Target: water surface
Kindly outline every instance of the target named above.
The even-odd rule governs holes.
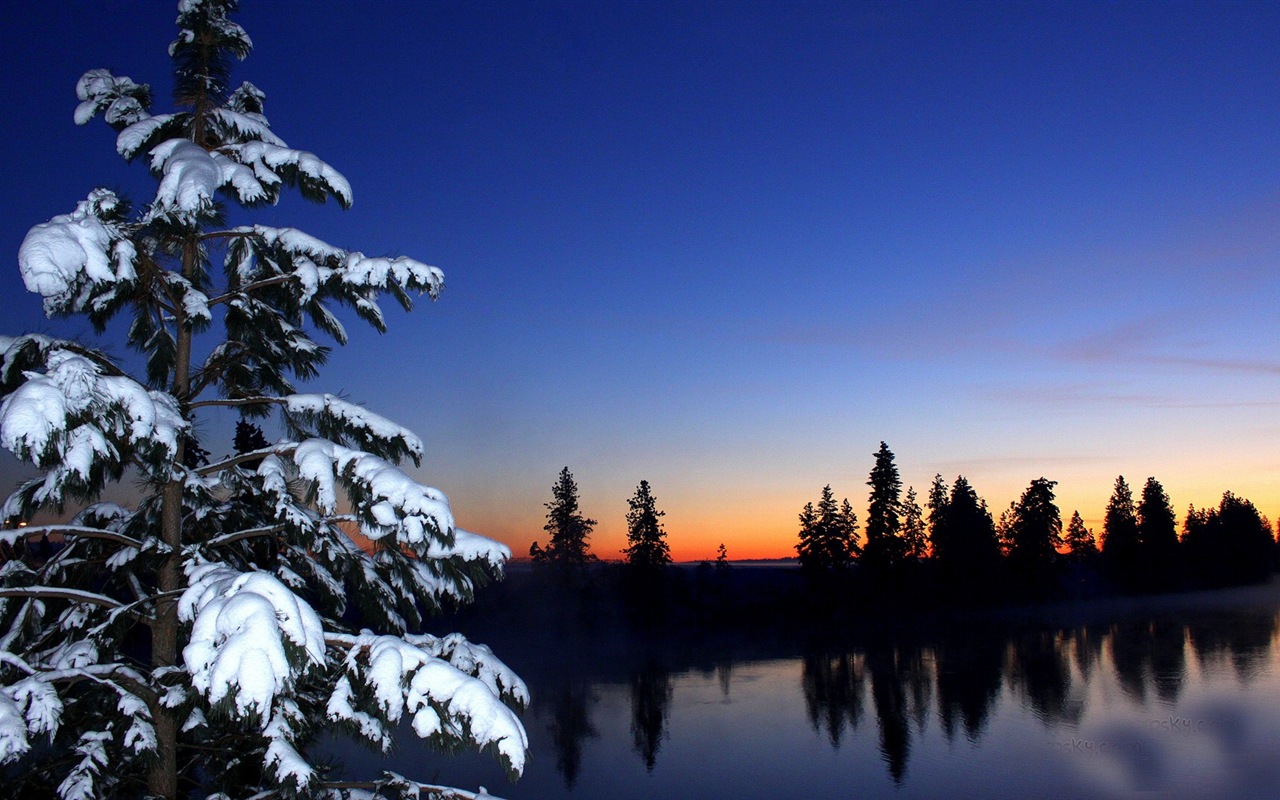
[[[575,635],[554,632],[493,643],[501,656],[527,679],[534,702],[523,718],[531,739],[531,760],[522,780],[510,785],[490,756],[439,756],[406,731],[387,767],[417,778],[473,788],[481,784],[505,798],[660,798],[721,797],[741,800],[810,797],[889,798],[1280,797],[1279,589],[1273,587],[1077,608],[1035,619],[968,619],[912,636],[884,634],[834,645],[840,636],[797,636],[788,641],[752,641],[750,637]],[[380,762],[359,750],[342,752],[350,777],[375,775]]]

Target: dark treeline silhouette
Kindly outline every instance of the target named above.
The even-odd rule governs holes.
[[[893,452],[881,441],[867,484],[871,487],[864,544],[859,548],[857,520],[847,500],[837,509],[831,485],[823,487],[817,504],[807,503],[801,511],[797,550],[815,606],[873,609],[876,613],[1047,601],[1115,594],[1144,594],[1264,582],[1280,565],[1280,552],[1270,524],[1250,502],[1226,492],[1218,509],[1189,510],[1180,538],[1171,500],[1158,480],[1149,477],[1137,501],[1123,476],[1118,477],[1106,509],[1101,546],[1076,509],[1065,527],[1055,494],[1056,481],[1039,476],[995,521],[985,501],[963,474],[950,485],[936,474],[921,510],[913,486],[904,495]]]
[[[581,512],[576,481],[567,466],[559,474],[546,509],[547,544],[534,543],[529,552],[535,567],[546,578],[545,597],[557,617],[608,620],[614,615],[642,625],[703,624],[775,627],[804,621],[822,624],[879,624],[887,619],[958,610],[1234,586],[1265,581],[1280,565],[1280,553],[1270,524],[1249,501],[1227,492],[1217,508],[1190,509],[1179,531],[1171,499],[1156,477],[1148,478],[1137,498],[1123,476],[1116,478],[1099,537],[1074,509],[1067,523],[1056,501],[1056,482],[1045,477],[1035,478],[996,520],[986,502],[964,474],[950,482],[936,474],[921,505],[914,487],[904,489],[892,450],[881,441],[868,476],[869,504],[865,522],[828,484],[799,511],[796,543],[798,570],[763,570],[734,566],[723,543],[713,564],[673,565],[661,511],[648,481],[641,480],[626,505],[627,543],[621,563],[600,561],[590,550],[589,537],[597,522]]]

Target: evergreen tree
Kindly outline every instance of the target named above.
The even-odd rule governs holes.
[[[881,573],[902,563],[905,556],[906,547],[901,534],[901,493],[902,485],[893,455],[883,440],[874,456],[875,462],[867,483],[871,488],[870,499],[866,524],[866,541],[861,561],[864,567],[872,572]]]
[[[1140,501],[1136,510],[1139,554],[1143,565],[1140,582],[1142,588],[1159,591],[1176,588],[1181,582],[1179,571],[1179,547],[1176,516],[1169,497],[1160,483],[1153,477],[1149,477],[1143,489]]]
[[[126,160],[144,156],[159,182],[155,198],[135,211],[110,189],[96,189],[72,212],[31,228],[17,257],[27,288],[42,295],[48,316],[84,315],[99,332],[119,313],[129,317],[128,343],[144,357],[146,380],[136,379],[99,349],[42,335],[0,338],[0,443],[43,473],[7,497],[0,518],[26,519],[87,503],[127,474],[140,496],[134,507],[93,502],[64,525],[37,525],[0,535],[7,542],[57,535],[63,545],[50,556],[8,562],[0,572],[0,759],[11,796],[112,797],[346,797],[360,791],[415,798],[425,786],[398,776],[334,784],[327,769],[311,762],[307,745],[321,732],[346,735],[385,750],[404,717],[435,746],[490,745],[514,775],[523,767],[527,738],[505,701],[524,703],[526,688],[487,648],[419,633],[429,612],[471,599],[474,588],[500,574],[507,548],[457,527],[444,494],[415,482],[397,464],[421,459],[422,441],[405,428],[330,394],[296,394],[292,380],[315,378],[329,351],[311,338],[317,331],[345,344],[346,332],[333,307],[344,306],[382,332],[380,299],[385,292],[409,309],[413,293],[437,297],[441,271],[408,258],[372,258],[284,227],[223,226],[229,202],[249,207],[275,203],[284,187],[349,208],[353,195],[343,176],[309,152],[289,148],[268,125],[259,88],[227,83],[230,61],[249,55],[249,36],[229,16],[235,0],[181,2],[174,43],[177,112],[151,115],[149,87],[98,69],[78,81],[77,124],[103,113]],[[227,408],[256,418],[279,412],[288,436],[272,445],[202,465],[201,421]],[[374,553],[363,552],[342,530],[346,524],[373,542]],[[472,796],[434,786],[446,798]]]
[[[1023,563],[1051,563],[1057,558],[1058,548],[1063,545],[1061,515],[1056,503],[1053,488],[1058,483],[1041,477],[1033,480],[1016,505],[1012,529],[1011,557]]]
[[[1017,505],[1016,501],[1011,501],[1009,507],[1002,511],[996,525],[997,538],[999,543],[1001,554],[1007,557],[1011,554],[1014,544],[1014,524],[1017,517]]]
[[[989,599],[1000,557],[999,546],[994,523],[985,504],[964,476],[958,476],[953,486],[933,542],[934,558],[940,569],[945,591],[961,598],[978,600]]]
[[[1108,574],[1120,587],[1130,590],[1136,588],[1141,567],[1141,560],[1137,514],[1131,490],[1123,476],[1118,476],[1106,510],[1101,554]]]
[[[648,482],[642,479],[633,497],[628,500],[629,510],[626,516],[628,546],[624,551],[628,565],[652,569],[671,563],[670,551],[660,519],[666,513],[658,510]]]
[[[233,443],[234,452],[238,455],[242,455],[266,450],[270,445],[259,426],[242,419],[237,421]],[[242,465],[244,469],[256,469],[261,462],[261,458],[251,458],[245,460]]]
[[[1050,571],[1058,559],[1058,548],[1063,545],[1061,514],[1055,502],[1054,487],[1057,483],[1042,477],[1033,480],[1016,505],[1012,522],[1009,558],[1018,580],[1037,593],[1049,590]]]
[[[580,568],[589,562],[597,560],[596,556],[589,552],[587,541],[596,524],[596,520],[584,517],[579,510],[578,488],[572,474],[566,465],[561,471],[552,489],[553,499],[544,505],[548,510],[544,529],[550,536],[547,547],[543,549],[535,540],[530,549],[530,554],[535,563],[544,563],[563,568]]]
[[[722,541],[719,546],[717,552],[717,556],[715,562],[715,567],[718,569],[724,569],[731,566],[727,555],[727,550],[725,545]]]
[[[928,538],[922,509],[918,502],[917,495],[913,487],[909,487],[903,505],[902,539],[904,543],[905,555],[908,559],[917,561],[925,558],[928,552]]]
[[[270,446],[261,428],[257,425],[244,420],[239,420],[236,425],[233,443],[234,450],[238,455],[266,449]]]
[[[945,529],[947,513],[949,506],[949,491],[941,475],[936,473],[929,491],[927,504],[930,547],[932,556],[936,558],[938,551],[938,544],[940,540],[945,541],[946,537]]]
[[[1064,540],[1072,560],[1079,562],[1087,562],[1096,558],[1098,551],[1093,531],[1087,528],[1077,509],[1068,524]]]
[[[1270,525],[1251,502],[1227,491],[1218,508],[1198,511],[1191,507],[1184,525],[1183,544],[1193,579],[1202,586],[1216,587],[1264,582],[1277,567],[1276,544]]]
[[[857,516],[847,498],[844,498],[841,503],[836,523],[837,537],[847,551],[850,562],[863,554],[863,549],[860,543],[859,525]]]
[[[836,502],[831,488],[829,484],[823,488],[817,507],[807,502],[800,515],[799,541],[796,546],[801,566],[810,571],[826,571],[845,568],[849,566],[856,551],[857,519],[846,499],[844,513]]]

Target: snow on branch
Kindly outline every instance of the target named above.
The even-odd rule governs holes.
[[[383,780],[375,781],[343,781],[327,782],[323,784],[324,797],[330,800],[386,800],[388,791],[396,791],[401,797],[425,800],[503,800],[489,793],[482,785],[477,792],[415,781],[390,771],[385,771]]]
[[[77,98],[81,101],[74,112],[74,120],[77,125],[84,125],[99,113],[103,113],[107,123],[118,130],[148,117],[148,110],[151,100],[150,87],[145,84],[137,84],[125,76],[116,77],[104,69],[93,69],[84,73],[78,81],[76,87]]]
[[[395,725],[408,712],[415,734],[424,739],[442,741],[472,741],[482,748],[492,746],[508,771],[516,775],[522,773],[529,741],[514,711],[502,702],[502,686],[521,698],[528,699],[522,682],[484,647],[469,644],[459,637],[449,637],[449,644],[429,636],[410,637],[380,636],[367,631],[355,636],[329,635],[330,644],[347,649],[343,664],[344,674],[338,680],[327,706],[330,720],[354,722],[364,734],[373,718]],[[385,748],[390,741],[377,735],[365,737]],[[459,658],[462,668],[449,658],[465,651],[468,657]]]
[[[320,435],[332,439],[350,439],[361,449],[379,452],[393,459],[408,457],[418,466],[423,454],[423,442],[409,430],[356,404],[346,401],[334,395],[326,394],[296,394],[283,398],[287,414],[305,424],[315,427]]]
[[[26,381],[5,397],[0,407],[0,445],[48,472],[45,477],[9,498],[1,512],[5,518],[20,511],[22,503],[61,503],[66,495],[85,496],[92,494],[110,477],[118,477],[131,460],[154,473],[167,471],[178,449],[179,437],[188,427],[175,400],[169,394],[147,389],[127,376],[104,375],[100,364],[81,354],[54,347],[45,353],[45,372],[25,371]]]
[[[195,689],[213,705],[224,705],[233,716],[263,719],[265,730],[277,710],[277,698],[291,691],[297,680],[325,661],[325,642],[322,624],[315,611],[276,578],[265,571],[243,573],[223,564],[207,563],[187,567],[189,587],[179,600],[179,618],[192,624],[190,641],[181,653]]]
[[[182,134],[190,122],[191,115],[187,113],[171,113],[146,117],[127,126],[117,134],[116,144],[117,152],[126,159],[131,160],[144,150],[160,142]]]
[[[441,270],[407,257],[371,257],[359,252],[343,250],[295,229],[254,226],[234,229],[228,232],[239,236],[227,253],[227,268],[235,273],[242,285],[235,291],[249,291],[259,282],[272,281],[285,274],[298,280],[298,303],[306,306],[316,296],[339,296],[352,302],[360,313],[380,328],[381,317],[372,293],[390,290],[404,306],[409,303],[405,290],[427,293],[432,298],[436,298],[443,287],[443,274]]]
[[[217,119],[239,134],[252,136],[252,141],[225,145],[218,150],[229,160],[241,165],[260,183],[263,192],[274,200],[280,184],[297,185],[306,199],[321,200],[331,194],[344,209],[353,205],[352,189],[346,178],[330,165],[312,153],[287,147],[267,129],[265,123],[256,125],[252,117],[222,109],[217,112]]]
[[[70,589],[52,586],[41,586],[37,585],[22,587],[0,587],[0,598],[7,597],[24,597],[46,599],[59,599],[68,600],[74,603],[85,603],[111,609],[123,609],[125,605],[114,599],[101,594],[80,590]]]
[[[390,462],[371,454],[339,445],[324,439],[312,438],[299,444],[292,456],[302,479],[315,482],[319,509],[326,514],[337,513],[337,484],[340,477],[346,486],[363,534],[376,541],[388,535],[422,555],[433,545],[453,546],[454,520],[446,496],[438,490],[418,483]]]
[[[95,189],[72,213],[55,217],[30,229],[19,250],[19,267],[26,289],[42,296],[46,315],[91,311],[112,301],[120,286],[131,284],[136,278],[135,264],[136,250],[121,228],[124,204],[114,193],[105,189]]]

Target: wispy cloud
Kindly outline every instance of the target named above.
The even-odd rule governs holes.
[[[1200,399],[1192,400],[1149,392],[1130,392],[1118,391],[1110,384],[1098,382],[991,388],[984,393],[985,398],[992,401],[1024,403],[1028,405],[1078,409],[1117,408],[1187,409],[1280,408],[1280,399]]]

